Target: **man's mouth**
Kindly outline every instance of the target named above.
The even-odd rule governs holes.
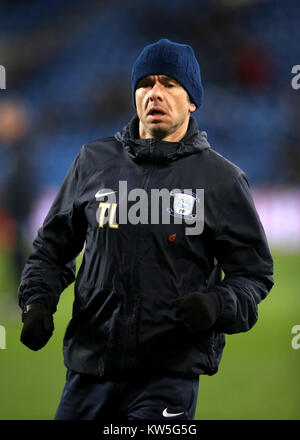
[[[165,113],[162,109],[158,108],[154,108],[156,107],[152,108],[148,111],[147,115],[149,116],[153,116],[153,117],[157,116],[161,116],[165,115]]]

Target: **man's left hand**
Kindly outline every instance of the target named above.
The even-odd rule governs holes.
[[[210,328],[215,323],[219,316],[220,312],[219,302],[213,293],[209,293],[194,292],[186,296],[181,297],[172,301],[171,304],[175,309],[179,317],[194,330],[199,331],[204,331]]]

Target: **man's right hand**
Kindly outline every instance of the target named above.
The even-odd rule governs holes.
[[[23,311],[22,316],[23,326],[20,338],[20,340],[24,345],[33,350],[36,351],[44,347],[52,335],[54,328],[53,317],[52,315],[43,304],[37,303],[33,303],[25,307],[27,308]]]

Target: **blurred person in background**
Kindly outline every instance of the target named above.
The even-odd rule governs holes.
[[[0,145],[5,151],[6,161],[7,167],[5,171],[0,190],[0,204],[13,222],[14,230],[14,236],[12,242],[12,258],[15,281],[18,287],[22,270],[24,267],[30,242],[28,235],[29,228],[28,227],[29,218],[36,191],[36,184],[34,176],[34,167],[32,161],[32,156],[33,142],[31,134],[31,116],[25,104],[18,99],[4,99],[0,105]]]
[[[199,66],[192,47],[163,39],[144,48],[134,64],[132,71],[132,97],[137,113],[125,128],[114,136],[89,142],[84,145],[75,159],[37,236],[23,272],[19,292],[23,324],[20,341],[33,350],[39,350],[47,343],[54,330],[53,318],[61,293],[75,278],[75,272],[68,265],[85,248],[83,261],[76,279],[72,318],[67,327],[63,345],[64,359],[67,370],[66,382],[56,414],[55,419],[132,420],[136,419],[191,420],[195,417],[200,375],[217,373],[227,334],[249,331],[258,320],[258,306],[273,286],[273,263],[264,231],[254,205],[245,173],[209,147],[206,132],[200,131],[192,114],[202,104],[202,86]],[[177,188],[168,222],[143,222],[119,221],[124,201],[119,189],[120,181],[126,182],[129,190],[143,190],[150,194],[152,190]],[[198,189],[204,190],[204,230],[186,234],[185,223],[200,201],[195,198]],[[135,206],[126,191],[126,215]],[[116,213],[104,224],[105,208]],[[221,267],[225,275],[224,280],[220,276]],[[118,203],[112,202],[118,194]]]

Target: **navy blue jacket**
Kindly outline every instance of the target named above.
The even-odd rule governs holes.
[[[101,376],[119,377],[128,374],[155,373],[190,377],[217,372],[225,342],[225,335],[249,330],[258,319],[258,304],[269,292],[273,284],[273,263],[265,235],[251,196],[247,178],[243,171],[212,149],[207,141],[206,133],[199,131],[195,119],[191,117],[187,133],[181,142],[168,142],[155,139],[138,139],[138,120],[135,116],[123,130],[114,136],[90,142],[83,146],[74,161],[42,226],[39,230],[23,273],[19,291],[19,301],[22,308],[32,302],[43,302],[54,314],[61,293],[75,278],[73,261],[84,248],[83,260],[76,278],[73,314],[65,333],[63,347],[65,365],[74,371]],[[195,193],[202,188],[204,200],[204,221],[202,233],[194,235],[186,234],[187,221],[184,216],[176,224],[176,216],[169,214],[170,224],[144,222],[133,224],[117,223],[120,219],[119,181],[126,181],[128,192],[136,188],[143,188],[148,196],[150,220],[151,189],[188,189]],[[176,315],[169,302],[194,291],[213,292],[220,304],[221,314],[212,328],[204,332],[191,331]],[[99,203],[108,199],[94,197],[101,192],[114,192],[116,197],[115,218],[101,227]],[[212,288],[206,284],[217,260],[225,275],[223,280]],[[127,200],[127,212],[134,208],[138,200]]]

